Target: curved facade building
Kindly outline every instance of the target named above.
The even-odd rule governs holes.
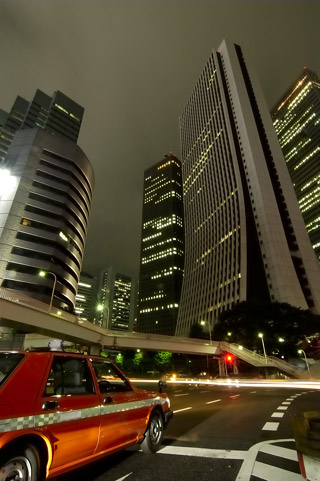
[[[57,135],[38,128],[17,130],[6,156],[6,164],[10,166],[7,188],[3,190],[1,201],[0,223],[0,284],[4,287],[20,291],[27,295],[47,303],[59,308],[73,311],[82,262],[92,198],[94,182],[94,174],[89,160],[76,143],[61,135]],[[40,271],[45,271],[45,277],[39,277]]]
[[[185,107],[180,119],[185,227],[185,258],[184,275],[176,335],[188,335],[193,324],[203,321],[212,329],[221,312],[230,308],[236,303],[245,300],[286,302],[295,306],[320,312],[320,269],[305,228],[290,178],[274,129],[266,102],[258,82],[248,69],[240,46],[224,41],[217,51],[213,51]]]

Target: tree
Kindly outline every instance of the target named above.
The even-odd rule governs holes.
[[[156,364],[159,366],[160,370],[162,370],[170,364],[172,357],[172,353],[170,352],[164,351],[161,351],[157,352],[154,358]]]
[[[320,331],[320,316],[312,313],[311,311],[294,307],[289,304],[276,302],[268,303],[248,302],[244,301],[237,304],[231,309],[223,312],[220,316],[219,321],[215,326],[214,335],[214,340],[226,340],[240,344],[250,349],[255,349],[261,352],[261,341],[258,337],[259,332],[263,333],[264,342],[268,353],[273,354],[282,353],[286,356],[291,355],[296,355],[297,348],[297,344],[307,337]],[[228,332],[231,332],[231,336],[228,336]]]

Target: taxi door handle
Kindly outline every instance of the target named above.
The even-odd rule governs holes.
[[[104,404],[114,403],[112,402],[114,402],[114,398],[112,396],[108,396],[103,399]]]
[[[54,410],[59,408],[59,403],[58,401],[50,400],[52,401],[47,401],[42,404],[42,410],[46,411],[50,410]]]

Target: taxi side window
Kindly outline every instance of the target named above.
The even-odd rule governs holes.
[[[94,387],[92,378],[86,359],[57,356],[54,359],[51,367],[44,394],[45,396],[56,395],[71,395],[90,394],[94,394]]]
[[[92,364],[96,377],[99,387],[101,393],[114,392],[122,392],[131,391],[132,389],[130,385],[120,371],[118,371],[116,367],[108,361],[92,360]]]

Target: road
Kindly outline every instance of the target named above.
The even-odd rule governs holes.
[[[204,385],[174,384],[167,389],[175,415],[165,432],[164,447],[156,455],[145,455],[136,447],[106,458],[85,468],[56,479],[60,481],[72,481],[79,478],[88,481],[194,481],[257,481],[261,479],[271,481],[303,481],[298,465],[290,418],[291,414],[304,410],[319,410],[320,402],[320,392],[309,389],[262,387],[239,387],[235,385],[209,386]],[[154,389],[154,386],[139,384],[139,388]]]

